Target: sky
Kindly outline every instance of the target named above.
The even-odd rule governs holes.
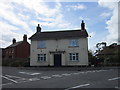
[[[96,48],[96,44],[102,42],[107,42],[107,45],[118,42],[118,4],[117,0],[113,2],[108,2],[104,0],[97,0],[93,2],[85,2],[81,1],[77,2],[78,1],[72,1],[66,2],[58,0],[49,2],[48,1],[40,0],[1,0],[0,5],[0,48],[4,48],[12,44],[12,39],[16,37],[16,41],[20,41],[23,39],[23,35],[26,34],[28,38],[32,35],[36,32],[36,27],[39,23],[43,31],[53,31],[68,30],[72,30],[81,29],[80,25],[82,21],[83,20],[84,20],[86,29],[89,35],[88,40],[88,49],[93,50],[93,52]],[[29,44],[31,40],[28,39]]]

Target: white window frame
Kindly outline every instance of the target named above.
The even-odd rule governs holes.
[[[69,53],[69,60],[72,61],[79,61],[79,53]]]
[[[37,61],[41,61],[45,62],[46,60],[46,54],[37,54]]]
[[[69,46],[74,47],[78,46],[78,39],[73,39],[69,40]]]
[[[42,41],[37,41],[37,46],[38,50],[40,48],[43,49],[41,48],[46,48],[46,41],[44,40],[40,40]]]

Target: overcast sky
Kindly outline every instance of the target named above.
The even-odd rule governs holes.
[[[46,31],[65,30],[69,30],[76,29],[80,28],[81,21],[84,20],[88,34],[92,37],[88,37],[89,43],[88,45],[89,49],[95,50],[95,45],[100,42],[107,42],[107,45],[118,41],[118,7],[117,2],[102,2],[106,0],[99,0],[95,2],[57,2],[59,1],[53,2],[41,2],[45,0],[1,0],[0,3],[0,34],[1,32],[0,39],[0,43],[1,43],[0,47],[4,48],[8,46],[12,43],[12,39],[15,38],[16,38],[17,41],[21,41],[23,37],[24,33],[28,35],[28,38],[33,34],[36,32],[36,27],[38,23],[39,23],[42,29],[42,31]],[[29,40],[28,40],[29,42],[31,41]]]

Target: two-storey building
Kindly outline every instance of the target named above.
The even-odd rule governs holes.
[[[17,43],[15,38],[13,38],[12,43],[12,44],[5,48],[3,52],[3,59],[19,59],[17,58],[21,59],[25,58],[29,58],[30,54],[30,45],[27,41],[27,35],[24,35],[23,37],[23,41],[18,41]]]
[[[41,28],[38,23],[37,30],[37,32],[29,38],[31,41],[30,59],[30,65],[33,66],[79,66],[88,65],[88,39],[87,41],[88,34],[85,28],[85,24],[83,20],[81,24],[81,29],[75,30],[56,31],[42,32],[41,33]]]

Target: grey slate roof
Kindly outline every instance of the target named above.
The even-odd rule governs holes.
[[[76,37],[74,38],[79,37],[88,37],[88,34],[86,30],[68,30],[64,31],[58,31],[44,32],[37,32],[28,39],[35,40],[49,39],[58,39],[67,38],[71,38]]]
[[[17,42],[13,44],[12,44],[6,48],[14,47],[22,43],[24,41],[20,41],[18,42]]]

